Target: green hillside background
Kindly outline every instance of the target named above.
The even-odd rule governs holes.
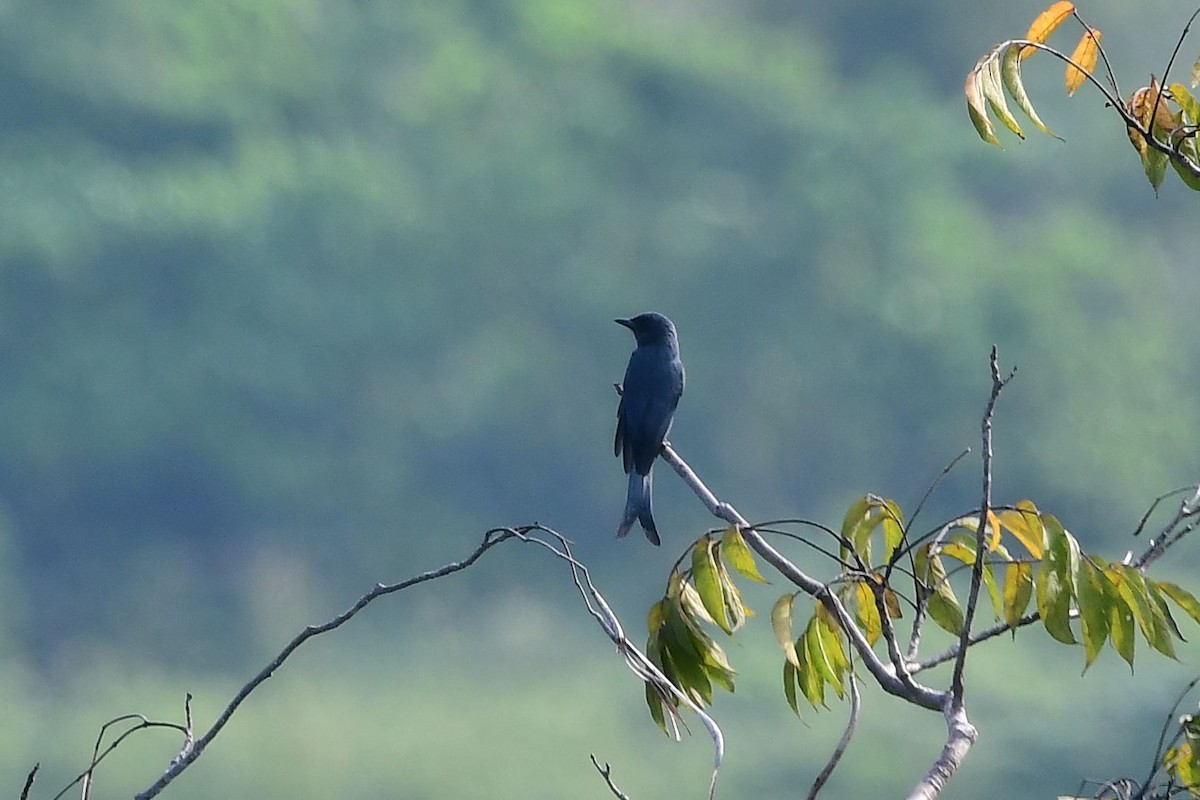
[[[671,440],[714,490],[752,519],[804,516],[836,525],[854,499],[871,490],[911,508],[953,455],[977,444],[991,343],[1017,372],[996,417],[996,501],[1030,498],[1060,517],[1087,549],[1119,559],[1141,514],[1157,494],[1200,479],[1196,198],[1171,178],[1156,199],[1116,116],[1087,88],[1067,101],[1059,64],[1037,57],[1024,67],[1035,104],[1066,144],[1041,135],[1001,151],[980,143],[965,114],[961,79],[990,44],[1022,34],[1041,6],[1025,3],[538,0],[30,2],[0,2],[0,726],[0,792],[15,796],[29,767],[43,763],[34,797],[49,797],[84,767],[100,724],[124,712],[179,719],[190,690],[200,728],[302,626],[330,618],[378,581],[393,582],[468,554],[487,527],[540,521],[568,535],[630,630],[637,631],[678,553],[713,521],[667,468],[658,470],[656,509],[665,547],[613,539],[626,481],[611,453],[615,393],[632,341],[611,319],[653,309],[677,322],[689,380]],[[247,703],[201,760],[170,788],[170,798],[576,798],[609,796],[587,754],[612,762],[620,785],[638,798],[701,797],[711,754],[703,735],[673,745],[649,721],[638,685],[580,606],[563,566],[534,549],[507,545],[461,575],[381,601],[337,634],[309,643]],[[1143,652],[1135,677],[1109,652],[1081,679],[1083,656],[1032,630],[982,647],[969,665],[969,710],[982,735],[947,798],[1071,794],[1080,779],[1143,773],[1172,697],[1199,666],[1194,646],[1176,664]],[[781,656],[761,614],[729,648],[741,681],[714,706],[729,743],[718,796],[776,800],[806,788],[842,731],[844,706],[796,721],[779,691]],[[944,722],[866,690],[861,731],[827,792],[830,797],[897,797],[927,768],[944,738]],[[1101,30],[1126,95],[1161,69],[1192,6],[1096,1],[1081,10]],[[94,797],[125,797],[151,784],[179,747],[172,735],[150,733],[126,742],[101,770]],[[978,502],[980,475],[974,456],[953,471],[924,514],[929,525]],[[1190,540],[1159,573],[1198,590]],[[779,586],[747,594],[762,613]],[[819,577],[834,567],[797,555]],[[1200,45],[1183,46],[1185,71]]]

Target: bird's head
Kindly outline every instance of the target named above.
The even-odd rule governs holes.
[[[632,331],[639,346],[656,343],[676,337],[675,327],[669,318],[657,312],[646,312],[631,318],[613,320]]]

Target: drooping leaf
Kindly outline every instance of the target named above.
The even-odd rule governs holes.
[[[665,621],[666,607],[668,600],[664,598],[651,606],[650,610],[648,614],[647,625],[648,631],[651,637],[657,636]]]
[[[1030,41],[1044,43],[1059,25],[1070,16],[1074,9],[1073,3],[1058,0],[1038,15],[1033,22],[1024,38]],[[1027,45],[1022,48],[1020,56],[1022,60],[1032,55],[1038,49]]]
[[[1166,628],[1166,632],[1169,636],[1182,641],[1186,641],[1171,613],[1164,594],[1158,587],[1154,581],[1146,578],[1145,583],[1148,595],[1157,607],[1159,611],[1160,626]]]
[[[1136,569],[1129,565],[1117,564],[1110,564],[1108,568],[1119,573],[1121,580],[1112,582],[1116,585],[1119,594],[1131,611],[1148,644],[1161,653],[1171,658],[1175,658],[1174,648],[1168,626],[1159,608],[1148,591],[1144,576]]]
[[[1159,590],[1174,602],[1196,622],[1200,624],[1200,601],[1187,591],[1172,583],[1160,581],[1154,582]]]
[[[1099,654],[1109,634],[1110,609],[1102,579],[1096,568],[1086,558],[1082,560],[1077,579],[1077,605],[1080,617],[1082,637],[1085,651],[1085,672]]]
[[[1033,564],[1026,562],[1013,562],[1008,565],[1006,572],[1003,590],[1003,614],[1005,622],[1014,632],[1023,616],[1032,596],[1033,586]]]
[[[1073,63],[1067,65],[1064,79],[1068,96],[1073,95],[1095,69],[1099,52],[1100,42],[1102,35],[1098,29],[1088,27],[1078,43],[1070,58]]]
[[[974,538],[958,532],[942,545],[941,552],[945,555],[953,557],[966,565],[973,565],[975,561],[975,543]],[[995,618],[999,620],[1002,607],[1000,592],[996,582],[991,564],[985,560],[981,572],[981,577],[993,608]],[[995,529],[999,530],[998,523]],[[972,527],[977,529],[977,524]]]
[[[689,627],[678,604],[674,603],[669,607],[666,617],[666,623],[660,633],[659,641],[665,670],[669,668],[676,681],[676,685],[698,703],[710,704],[712,700],[712,688],[703,665],[703,654],[707,647]]]
[[[785,660],[783,670],[784,694],[789,706],[798,717],[801,716],[799,708],[797,694],[796,690],[798,681],[798,677],[797,668],[789,660]]]
[[[930,617],[943,629],[955,635],[960,635],[964,621],[963,613],[957,601],[952,592],[944,592],[938,591],[929,596],[927,600],[927,610]]]
[[[885,586],[883,590],[883,597],[886,610],[890,619],[900,619],[904,617],[898,596],[891,588]]]
[[[1070,626],[1070,608],[1073,592],[1072,587],[1073,579],[1067,553],[1068,549],[1065,532],[1060,525],[1049,525],[1049,515],[1044,515],[1044,557],[1035,579],[1036,604],[1044,626],[1053,638],[1068,645],[1077,643]]]
[[[1110,633],[1114,648],[1118,653],[1129,665],[1132,672],[1135,658],[1135,624],[1132,613],[1128,606],[1123,603],[1111,605],[1110,612]]]
[[[964,92],[966,96],[969,116],[979,136],[987,143],[1002,147],[1001,143],[995,134],[994,129],[987,114],[987,107],[983,87],[984,75],[987,69],[987,61],[996,57],[995,50],[985,55],[968,74],[964,83]]]
[[[1194,63],[1190,75],[1190,86],[1195,89],[1200,83],[1200,56]]]
[[[1034,559],[1042,559],[1044,546],[1043,542],[1044,536],[1040,515],[1035,505],[1026,499],[1016,503],[1015,509],[1004,509],[997,514],[1000,524],[1017,538]]]
[[[723,535],[721,549],[722,554],[731,567],[745,577],[756,582],[767,583],[766,579],[762,576],[757,567],[753,554],[736,526],[730,526]]]
[[[903,526],[903,518],[898,504],[891,500],[883,500],[883,516],[882,523],[885,544],[884,561],[890,562],[894,554],[903,542],[904,535]]]
[[[882,636],[882,622],[871,586],[863,580],[855,584],[855,610],[856,621],[863,632],[869,644],[873,645]]]
[[[677,598],[686,618],[693,619],[715,626],[717,624],[704,606],[699,594],[691,583],[683,583]]]
[[[843,645],[841,629],[835,625],[830,625],[824,617],[818,616],[820,630],[825,651],[828,658],[839,678],[839,683],[844,676],[851,668],[851,663]]]
[[[664,665],[664,673],[670,672],[678,688],[699,705],[710,705],[714,697],[712,686],[699,658],[694,652],[681,645],[677,639],[672,637],[663,641],[662,654]]]
[[[800,665],[797,669],[798,683],[802,694],[814,708],[824,704],[824,684],[818,668],[813,661],[812,656],[807,647],[807,639],[806,635],[801,635],[795,642],[797,652],[800,657]]]
[[[1057,565],[1060,561],[1062,565],[1061,571],[1065,576],[1072,597],[1075,593],[1076,576],[1080,568],[1081,554],[1078,544],[1072,535],[1066,531],[1057,518],[1051,514],[1041,514],[1045,533],[1046,551],[1046,558]]]
[[[840,699],[844,695],[844,691],[840,677],[825,649],[825,643],[821,634],[822,625],[814,615],[805,633],[805,646],[820,674],[823,682],[831,686]]]
[[[732,633],[733,629],[727,615],[722,589],[714,553],[715,543],[707,534],[694,545],[692,553],[692,580],[705,608],[721,629],[728,633]]]
[[[1018,45],[1009,45],[1003,49],[1001,61],[1001,80],[1006,90],[1019,107],[1038,129],[1049,135],[1059,139],[1042,121],[1036,112],[1023,85],[1020,69],[1022,47]]]
[[[1172,83],[1168,88],[1170,94],[1184,114],[1183,120],[1184,124],[1194,125],[1200,122],[1200,103],[1187,87],[1179,83]]]
[[[1019,125],[1007,107],[1001,73],[1001,59],[998,53],[986,62],[980,78],[981,88],[985,99],[1000,121],[1014,134],[1023,139],[1024,135]]]
[[[716,560],[719,584],[721,589],[723,602],[730,619],[730,633],[735,632],[741,628],[747,617],[755,615],[753,611],[746,607],[741,597],[740,591],[732,579],[722,560]]]
[[[917,579],[923,584],[924,590],[929,593],[925,598],[925,606],[930,618],[943,629],[957,635],[961,630],[963,622],[963,613],[948,581],[945,567],[939,554],[934,551],[932,544],[928,543],[914,550],[914,561]]]
[[[785,594],[778,599],[772,608],[771,615],[772,626],[777,639],[785,654],[787,661],[795,667],[799,667],[799,659],[795,647],[792,630],[792,617],[795,594]]]

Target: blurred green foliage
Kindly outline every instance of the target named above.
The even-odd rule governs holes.
[[[1063,519],[1090,550],[1118,549],[1153,495],[1196,478],[1197,346],[1189,326],[1198,234],[1191,200],[1169,186],[1155,203],[1118,125],[1091,101],[1034,99],[1067,144],[1031,141],[1003,153],[979,146],[962,109],[960,78],[989,43],[1020,33],[1038,8],[951,4],[633,3],[616,0],[367,2],[7,2],[0,6],[0,586],[0,663],[44,724],[0,756],[5,777],[53,755],[81,761],[101,720],[135,708],[167,717],[194,682],[232,687],[303,624],[328,617],[376,580],[396,580],[464,554],[486,526],[540,520],[572,536],[627,619],[640,620],[673,559],[671,542],[690,541],[709,521],[664,469],[658,485],[663,554],[611,541],[624,485],[610,450],[615,393],[630,341],[608,319],[657,308],[677,321],[690,380],[672,440],[716,490],[754,518],[799,514],[833,521],[865,490],[914,501],[955,452],[976,444],[990,343],[1020,371],[997,416],[997,499],[1031,498]],[[274,727],[314,731],[365,705],[334,688],[376,649],[368,687],[403,678],[446,696],[396,717],[405,734],[500,702],[533,718],[552,718],[567,689],[538,685],[517,701],[500,686],[436,681],[454,621],[519,585],[535,605],[574,603],[554,571],[511,555],[435,589],[391,631],[316,646],[341,651],[344,665],[281,697],[323,696],[322,722],[299,723],[243,710],[235,724],[251,739]],[[1134,29],[1125,8],[1105,1],[1088,13],[1120,56],[1160,63],[1188,9]],[[261,773],[288,774],[307,749],[237,761],[217,747],[205,758],[226,795],[298,794]],[[612,666],[595,692],[606,715],[624,690],[627,732],[675,757],[639,710],[641,692]],[[929,516],[974,504],[979,480],[969,460],[949,480]],[[536,759],[598,791],[580,744]],[[412,775],[392,766],[363,778],[365,798]],[[590,676],[596,639],[578,637],[570,669]],[[83,701],[55,688],[74,681],[107,688]],[[405,796],[479,796],[435,783]],[[522,795],[564,796],[549,778]],[[335,777],[365,770],[351,758],[329,768]],[[502,640],[487,651],[501,665],[514,658]],[[210,718],[228,693],[213,691],[200,718]],[[456,764],[481,753],[467,738]],[[557,636],[588,623],[570,614]],[[148,779],[159,762],[129,767]]]

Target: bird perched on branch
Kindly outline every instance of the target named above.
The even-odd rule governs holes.
[[[663,443],[672,423],[674,413],[683,391],[685,378],[674,324],[662,314],[651,312],[615,321],[633,331],[637,345],[630,358],[625,375],[617,415],[614,454],[622,457],[624,469],[629,476],[627,499],[622,520],[617,530],[617,538],[626,536],[635,520],[639,521],[649,541],[657,546],[660,540],[652,514],[652,466],[662,449]]]

